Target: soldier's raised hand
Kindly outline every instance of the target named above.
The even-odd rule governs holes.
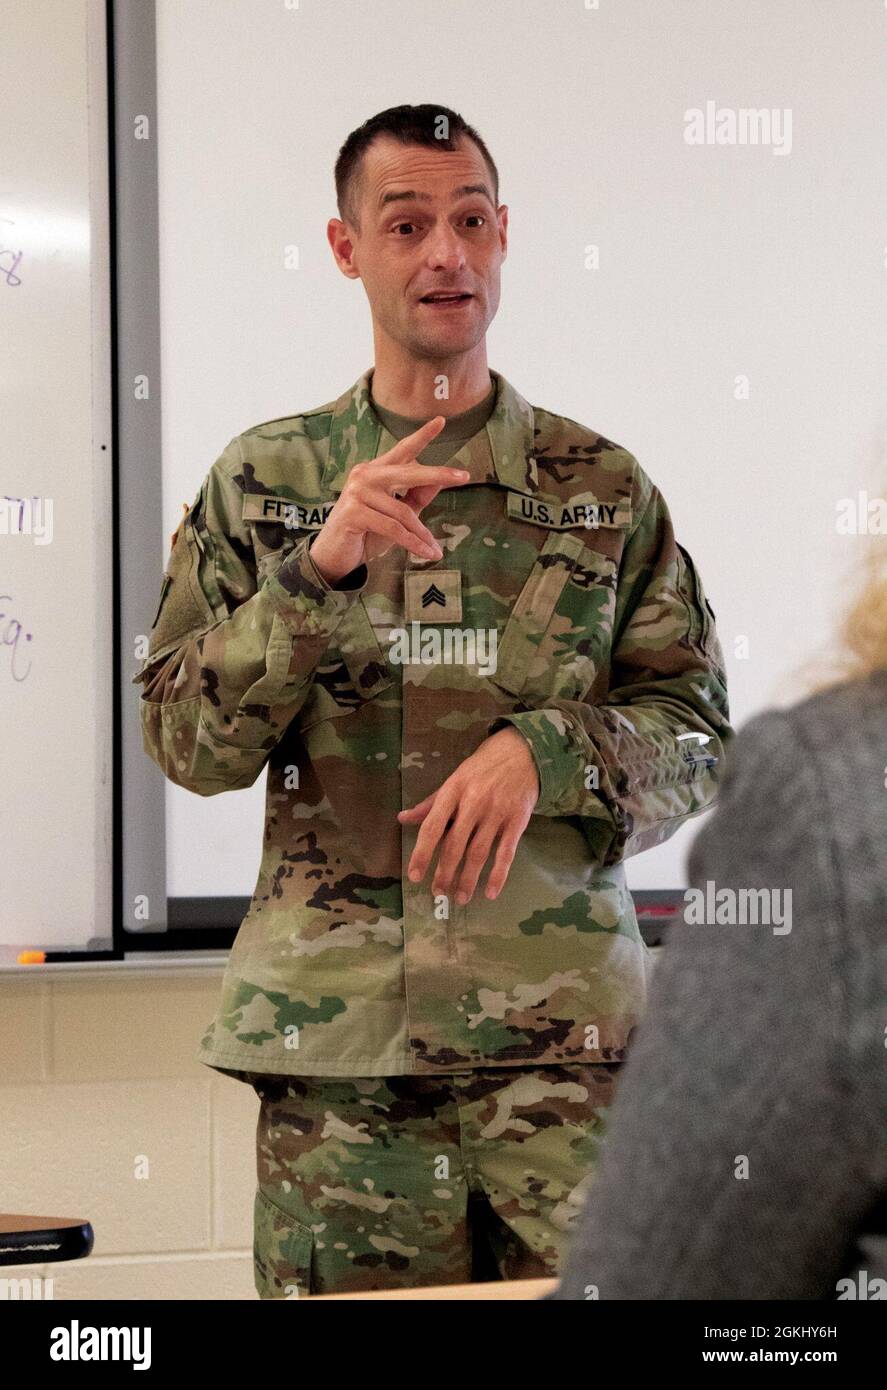
[[[328,583],[335,583],[363,563],[379,556],[397,544],[423,560],[439,560],[444,552],[417,514],[444,488],[464,484],[471,476],[465,471],[443,466],[435,467],[420,464],[415,459],[445,425],[445,416],[434,417],[375,460],[357,463],[350,470],[341,493],[310,550],[312,560]]]

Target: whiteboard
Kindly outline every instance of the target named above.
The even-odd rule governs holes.
[[[157,553],[157,594],[169,536],[210,466],[232,436],[259,422],[334,400],[373,360],[371,325],[363,288],[336,270],[324,232],[335,209],[332,164],[347,134],[376,112],[399,103],[438,100],[458,110],[484,137],[500,170],[500,200],[509,206],[509,254],[502,271],[502,300],[488,335],[488,360],[532,403],[577,419],[630,450],[665,494],[679,539],[698,563],[724,645],[733,725],[804,693],[797,668],[828,646],[853,589],[859,548],[834,528],[837,500],[884,488],[883,311],[883,7],[864,0],[620,1],[477,0],[273,0],[157,0],[164,527]],[[168,888],[175,895],[251,894],[262,842],[264,772],[255,787],[206,799],[166,785]],[[684,138],[684,112],[713,98],[724,105],[792,109],[794,142],[787,157],[766,148],[689,147]],[[669,842],[626,862],[633,889],[682,887],[686,852],[708,814],[686,823]],[[599,270],[586,266],[587,247],[599,249]],[[749,378],[748,399],[734,396],[740,376]],[[286,252],[299,247],[298,269],[287,268]]]
[[[3,887],[0,903],[0,958],[10,960],[21,947],[84,947],[94,938],[110,939],[112,932],[112,463],[106,46],[104,5],[96,0],[0,0],[2,44],[0,198],[0,448],[2,452],[0,540],[0,835]]]

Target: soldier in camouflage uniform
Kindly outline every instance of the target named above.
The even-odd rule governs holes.
[[[712,802],[730,731],[723,658],[710,608],[690,556],[677,544],[664,497],[629,452],[575,421],[529,404],[500,372],[490,371],[488,396],[439,425],[382,407],[373,386],[393,347],[375,316],[377,362],[334,402],[255,426],[234,437],[211,468],[175,536],[143,670],[140,709],[145,749],[172,781],[203,796],[250,786],[267,767],[265,845],[250,908],[230,953],[218,1007],[199,1049],[202,1062],[253,1084],[260,1098],[254,1256],[257,1289],[263,1297],[467,1280],[481,1229],[501,1277],[554,1274],[594,1169],[618,1068],[645,1001],[647,956],[624,875],[624,859],[662,841]],[[383,114],[389,122],[410,121],[408,143],[369,131],[363,187],[446,187],[459,175],[489,178],[488,151],[470,127],[439,145],[425,137],[421,106]],[[479,870],[448,869],[469,788],[492,780],[512,826],[489,851],[488,897],[473,893]],[[443,230],[454,259],[416,252],[422,288],[495,284],[505,236],[501,209],[493,245],[461,249],[473,228]],[[435,382],[469,347],[485,367],[484,320],[463,326],[471,311],[420,306],[440,325],[426,330],[417,299],[419,373]],[[382,521],[342,540],[361,478],[388,490],[380,514],[408,519],[402,540]]]

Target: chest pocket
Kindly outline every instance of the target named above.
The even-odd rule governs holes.
[[[298,719],[298,728],[303,732],[317,724],[350,714],[393,684],[394,680],[387,658],[378,641],[368,614],[361,598],[345,614],[336,630],[334,642],[317,668],[310,692]]]
[[[577,534],[555,531],[549,533],[509,616],[499,642],[494,683],[530,703],[552,698],[579,699],[608,670],[615,608],[618,565],[613,558],[586,545]]]
[[[283,544],[278,545],[274,548],[270,548],[266,545],[257,545],[255,549],[257,582],[260,587],[268,577],[276,574],[283,562],[293,549],[297,541],[304,533],[295,531],[287,532],[287,537]]]
[[[297,720],[301,733],[325,721],[351,714],[395,682],[386,656],[378,641],[362,599],[358,599],[345,613],[336,630],[333,643],[316,669],[310,692]]]
[[[394,684],[386,656],[379,643],[361,597],[344,615],[336,631],[335,640],[357,694],[361,700],[373,699],[379,692]]]
[[[302,728],[350,712],[391,685],[393,680],[386,657],[377,639],[362,598],[347,610],[336,630],[334,642],[317,671],[313,688],[299,721]],[[333,504],[332,500],[298,500],[277,493],[252,493],[244,498],[242,518],[251,524],[258,584],[276,574],[299,541],[314,536],[326,521]]]

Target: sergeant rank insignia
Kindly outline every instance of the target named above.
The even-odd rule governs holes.
[[[406,573],[404,577],[405,591],[405,620],[431,624],[460,622],[462,617],[461,572],[457,570],[427,570]]]

